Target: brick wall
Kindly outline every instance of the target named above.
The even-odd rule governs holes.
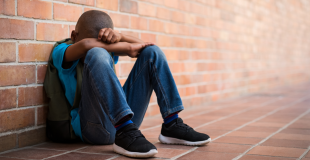
[[[106,12],[112,17],[116,30],[148,41],[155,42],[165,53],[184,103],[185,107],[197,106],[209,102],[244,95],[250,93],[271,89],[278,86],[291,85],[308,81],[310,74],[310,0],[271,0],[267,1],[259,0],[0,0],[0,151],[36,144],[45,140],[45,121],[47,109],[47,103],[42,86],[46,69],[47,60],[54,42],[69,37],[80,15],[85,11],[94,9]],[[118,77],[123,85],[136,59],[122,57],[116,67]],[[152,96],[150,107],[146,116],[159,114],[156,97]]]

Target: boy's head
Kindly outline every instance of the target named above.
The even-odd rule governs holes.
[[[100,29],[105,28],[112,28],[113,30],[113,22],[109,15],[104,12],[95,10],[89,10],[91,11],[84,12],[80,17],[76,25],[75,30],[72,31],[71,35],[71,39],[75,42],[77,42],[83,39],[88,38],[97,38],[99,33]]]

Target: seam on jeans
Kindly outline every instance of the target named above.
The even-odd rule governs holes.
[[[133,85],[138,78],[142,72],[142,70],[146,67],[148,63],[152,61],[152,59],[150,59],[145,62],[144,63],[142,66],[142,67],[139,71],[138,73],[134,78],[133,82],[130,84],[129,89],[130,90],[133,86]]]
[[[109,117],[113,124],[114,124],[114,120],[113,119],[110,115],[109,113],[108,115],[109,111],[109,110],[106,103],[105,102],[105,101],[99,100],[99,102],[102,101],[103,104],[108,111],[108,113],[106,113]],[[97,84],[93,79],[92,76],[87,76],[90,78],[90,82],[91,80],[94,84],[98,85]],[[92,73],[92,72],[89,68],[88,70],[88,66],[86,63],[85,67],[90,73],[91,75]],[[89,85],[93,88],[92,89],[96,88],[95,89],[98,95],[98,93],[101,93],[97,90],[99,89],[95,86],[96,87],[92,87],[92,85]]]
[[[167,106],[166,110],[168,110],[169,107],[170,109],[170,104],[168,103],[167,96],[166,96],[164,91],[163,88],[163,87],[161,83],[157,74],[157,70],[155,64],[153,67],[156,80],[159,86],[161,92],[162,92],[164,99],[166,103],[166,108]]]
[[[128,109],[118,114],[118,116],[115,119],[120,119],[119,117],[123,118],[124,116],[122,116],[124,113],[128,112],[128,114],[126,115],[133,114],[133,112],[131,111],[131,109]],[[122,117],[121,116],[122,116]],[[117,121],[118,122],[118,121]],[[114,125],[114,124],[113,124]]]
[[[173,113],[179,110],[180,111],[184,110],[184,106],[183,105],[179,105],[181,106],[173,107],[172,109],[166,110],[168,111],[163,114],[163,118],[167,117],[169,114],[172,114],[170,113],[169,112],[173,111],[171,112]]]

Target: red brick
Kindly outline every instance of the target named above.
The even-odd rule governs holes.
[[[165,6],[173,8],[178,8],[178,0],[165,0],[164,3]]]
[[[166,47],[171,47],[172,45],[172,38],[170,36],[162,35],[157,35],[157,43],[155,43],[159,46]]]
[[[184,14],[182,12],[178,11],[170,11],[172,12],[171,15],[171,20],[176,22],[180,22],[183,23],[184,21]]]
[[[171,38],[174,39],[172,41],[173,47],[184,47],[182,48],[186,47],[185,43],[186,45],[186,42],[184,38],[176,37]]]
[[[14,88],[10,88],[12,89],[1,89],[0,92],[0,110],[12,108],[15,108],[16,106],[17,95],[16,94],[16,89]]]
[[[72,21],[77,21],[80,16],[82,13],[82,7],[78,6],[69,5],[63,4],[54,3],[53,9],[54,13],[54,18],[55,20]]]
[[[83,5],[94,6],[95,4],[95,0],[69,0],[70,3],[83,4]]]
[[[15,15],[15,1],[11,0],[0,0],[0,14],[9,15]]]
[[[110,16],[111,17],[113,21],[114,27],[127,28],[129,28],[129,17],[128,15],[124,15],[115,13],[111,13]]]
[[[162,52],[164,52],[168,61],[171,60],[179,60],[179,51],[177,50],[165,50]]]
[[[120,10],[121,12],[125,12],[137,14],[138,12],[137,2],[129,0],[120,0]]]
[[[165,26],[164,22],[158,20],[154,20],[150,19],[149,22],[149,30],[151,31],[160,32],[164,32],[165,30]]]
[[[131,71],[134,64],[135,63],[123,63],[119,64],[120,66],[120,76],[128,76],[130,72]]]
[[[179,2],[178,9],[184,11],[189,12],[190,10],[190,2],[186,0],[179,0]]]
[[[165,32],[169,34],[178,34],[179,32],[179,30],[178,32],[179,28],[178,24],[169,22],[166,22],[165,27]]]
[[[131,27],[129,28],[143,30],[147,30],[148,28],[148,20],[146,18],[138,17],[131,16]]]
[[[16,141],[17,137],[16,134],[13,134],[9,135],[0,137],[1,144],[0,147],[0,152],[1,152],[12,149],[16,147]]]
[[[47,65],[38,65],[37,68],[37,83],[43,83],[44,81],[47,68]]]
[[[53,46],[53,44],[30,44],[26,43],[28,44],[21,44],[17,47],[19,47],[19,62],[29,62],[36,61],[34,62],[41,61],[48,61],[48,59],[52,50]]]
[[[0,38],[19,39],[34,39],[34,23],[29,21],[19,20],[11,19],[7,19],[1,18],[0,21]]]
[[[43,23],[38,23],[37,26],[37,33],[36,38],[37,40],[54,41],[58,41],[63,39],[68,38],[69,35],[68,30],[68,25],[59,24]]]
[[[129,35],[134,37],[139,38],[139,33],[138,32],[126,31],[122,31],[121,33],[125,35]]]
[[[12,42],[3,42],[1,43],[0,44],[0,62],[15,62],[16,60],[16,43]]]
[[[42,19],[52,19],[52,3],[50,2],[35,0],[18,0],[17,8],[18,8],[17,12],[19,16]]]
[[[37,125],[42,125],[46,124],[47,113],[48,111],[48,106],[41,106],[43,107],[38,107],[37,110]]]
[[[147,112],[148,112],[148,116],[152,116],[160,114],[160,109],[158,108],[160,108],[158,104],[152,104],[154,105],[150,105]]]
[[[26,109],[14,110],[2,112],[0,112],[0,132],[3,132],[12,130],[19,129],[27,127],[32,126],[35,124],[35,112],[34,108],[28,108]]]
[[[159,7],[157,7],[157,10],[156,17],[161,19],[170,20],[171,19],[171,15],[169,14],[171,14],[170,10],[165,8]]]
[[[156,17],[156,8],[155,6],[150,4],[144,3],[139,2],[139,6],[138,13],[141,15],[153,17]]]
[[[75,31],[75,27],[77,26],[73,25],[69,25],[69,37],[71,37],[71,34],[74,29]]]
[[[35,66],[33,65],[7,65],[5,66],[0,66],[0,86],[18,85],[25,84],[30,84],[35,82]]]
[[[145,33],[141,33],[141,39],[146,42],[151,42],[156,43],[156,35],[155,34]]]
[[[46,137],[46,128],[41,128],[37,129],[24,132],[18,134],[18,145],[19,147],[23,147],[40,143],[45,142],[47,140]]]
[[[43,86],[39,86],[35,87],[22,87],[18,89],[18,105],[19,107],[26,106],[40,105],[45,103],[46,101],[45,90],[44,92]]]
[[[196,24],[196,16],[193,14],[185,14],[185,18],[183,19],[185,19],[185,23],[192,24]]]
[[[97,0],[96,3],[96,7],[102,8],[105,9],[117,11],[118,9],[118,0]]]

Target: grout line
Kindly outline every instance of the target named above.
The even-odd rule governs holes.
[[[258,143],[254,145],[243,153],[233,159],[233,160],[237,160],[239,159],[251,150],[257,146],[261,144],[266,141],[273,136],[286,128],[290,125],[297,121],[298,120],[305,115],[309,113],[310,113],[310,109],[307,110],[307,111],[303,113],[293,120],[289,122],[289,123],[282,127],[278,130],[267,137]],[[286,106],[280,109],[279,110],[287,108],[293,106],[291,105],[295,105],[305,100],[306,99],[310,98],[308,97],[306,98],[301,99],[293,104]],[[277,112],[276,110],[275,112]]]
[[[171,158],[170,160],[175,160],[191,152],[192,152],[198,148],[200,147],[195,147],[189,150],[188,151],[176,156]]]
[[[116,155],[116,156],[106,159],[107,160],[112,160],[116,158],[122,156],[120,155]]]
[[[310,150],[310,145],[307,149],[297,160],[300,160],[306,156],[306,155]]]
[[[43,160],[51,158],[56,157],[67,154],[68,153],[69,153],[85,148],[89,146],[84,146],[86,147],[82,147],[74,150],[69,151],[59,154],[55,155],[45,158],[41,159]]]

